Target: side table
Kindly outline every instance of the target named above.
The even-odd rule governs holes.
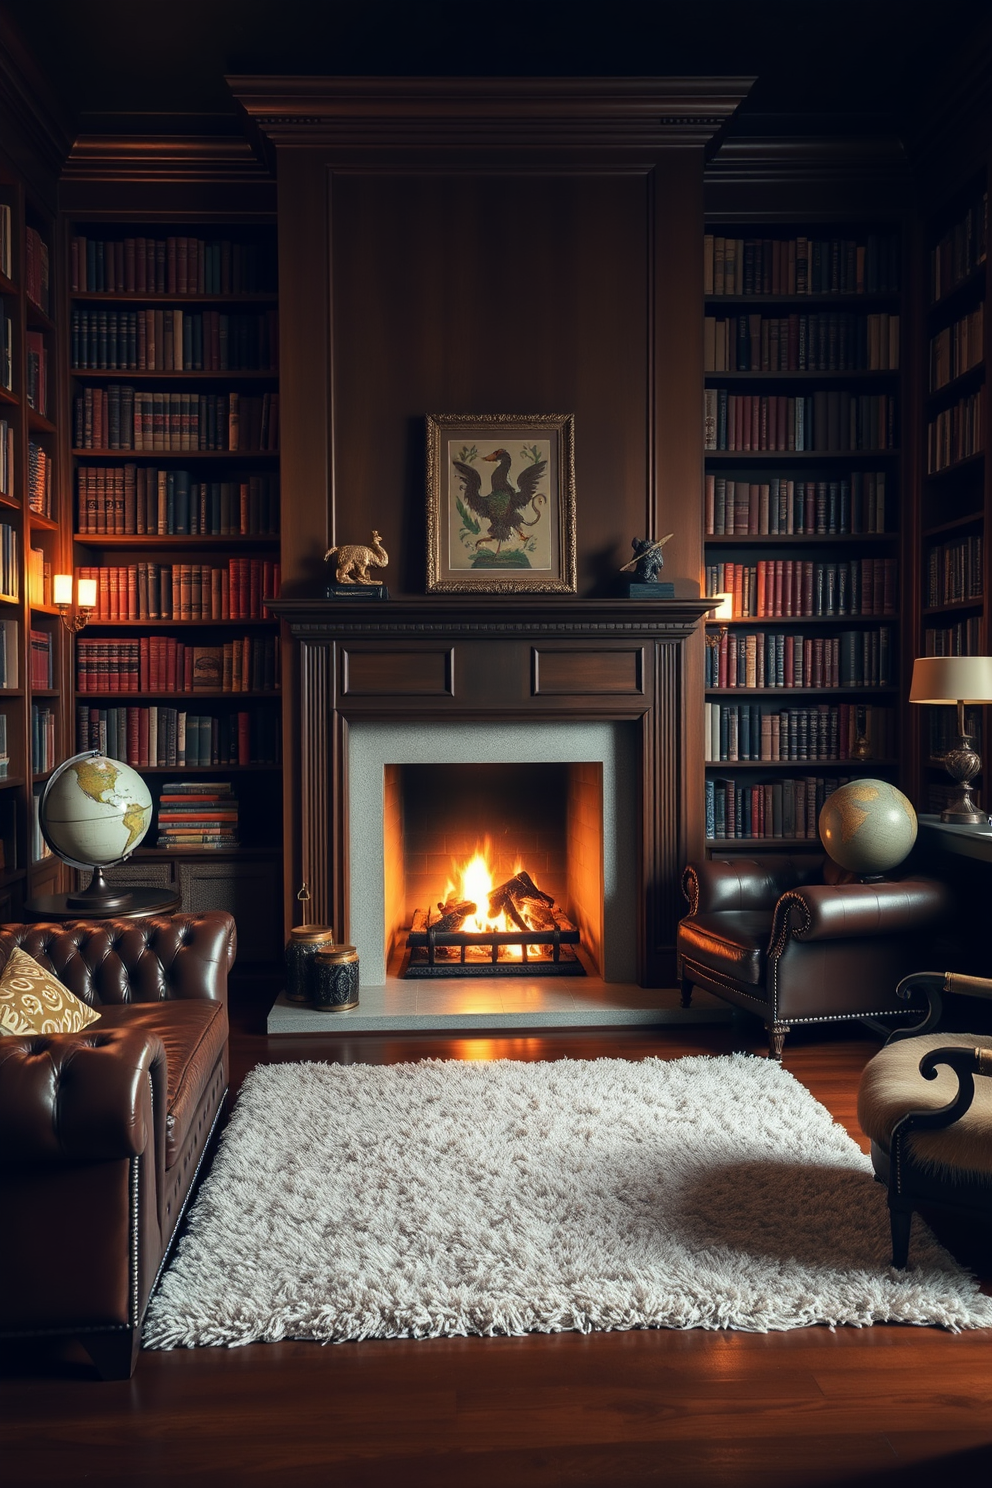
[[[68,894],[41,895],[27,901],[24,913],[26,923],[103,919],[134,919],[177,912],[181,906],[181,896],[176,892],[155,887],[137,887],[130,890],[131,902],[129,906],[103,915],[94,915],[77,906],[71,907],[67,904]]]

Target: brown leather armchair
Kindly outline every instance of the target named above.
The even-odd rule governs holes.
[[[683,1006],[689,1006],[694,985],[760,1016],[767,1026],[771,1057],[781,1059],[785,1036],[792,1024],[854,1019],[872,1022],[880,1015],[912,1013],[896,993],[897,984],[921,959],[928,931],[941,922],[950,909],[950,893],[943,883],[915,876],[870,883],[852,881],[828,859],[819,856],[771,855],[759,859],[719,858],[687,865],[682,884],[691,909],[679,925],[677,940]]]
[[[13,949],[19,946],[101,1014],[98,1020],[79,1033],[3,1037],[0,1045],[0,1272],[7,1279],[0,1295],[0,1337],[74,1336],[81,1340],[104,1378],[124,1378],[134,1371],[145,1311],[220,1113],[228,1082],[227,976],[237,950],[234,922],[228,913],[214,912],[137,920],[5,926],[0,932],[0,970]]]

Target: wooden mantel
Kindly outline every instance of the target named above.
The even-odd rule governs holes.
[[[333,924],[346,934],[349,921],[347,760],[349,724],[356,720],[434,724],[447,720],[624,721],[637,725],[640,741],[639,975],[643,986],[673,985],[675,927],[683,910],[679,877],[686,858],[698,852],[701,756],[684,751],[685,720],[701,712],[700,666],[687,664],[688,648],[699,642],[698,626],[712,602],[697,598],[645,601],[558,598],[444,596],[400,601],[288,599],[271,604],[288,629],[294,663],[285,684],[297,750],[291,861],[311,889],[311,919]]]

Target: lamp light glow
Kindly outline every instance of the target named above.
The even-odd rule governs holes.
[[[992,703],[992,656],[948,656],[915,658],[909,700],[913,704],[956,705],[958,744],[946,752],[942,761],[957,786],[956,793],[941,813],[941,822],[960,825],[989,825],[988,813],[979,810],[971,796],[971,783],[981,770],[981,759],[974,747],[971,736],[966,732],[964,709],[966,705]]]

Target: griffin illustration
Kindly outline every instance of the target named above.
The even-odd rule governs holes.
[[[474,543],[477,551],[483,544],[495,542],[497,554],[504,543],[515,533],[523,540],[526,535],[522,528],[534,526],[540,518],[540,505],[546,504],[548,496],[535,490],[546,468],[547,460],[539,460],[525,468],[518,477],[519,487],[515,488],[508,478],[513,456],[501,447],[483,458],[487,463],[495,463],[497,467],[492,474],[489,494],[483,494],[481,487],[481,472],[466,462],[456,459],[452,461],[462,481],[465,501],[474,512],[489,522],[488,534]],[[524,521],[521,514],[529,503],[535,513],[532,520]]]

